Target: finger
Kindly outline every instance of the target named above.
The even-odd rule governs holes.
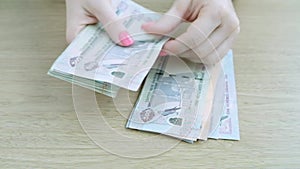
[[[185,12],[188,8],[189,3],[184,3],[180,2],[183,0],[177,0],[173,5],[158,21],[146,23],[142,25],[142,29],[149,33],[160,35],[168,35],[182,22],[182,18]]]
[[[66,37],[66,39],[67,43],[71,43],[79,33],[85,26],[83,25],[73,24],[75,25],[67,24]]]
[[[195,63],[202,63],[200,59],[196,53],[192,50],[187,50],[189,51],[186,51],[182,53],[179,55],[177,55],[181,58],[183,58],[191,61]]]
[[[96,18],[92,17],[85,17],[81,19],[83,20],[79,20],[78,18],[70,20],[67,22],[66,35],[66,39],[68,43],[71,43],[80,32],[82,30],[88,25],[97,23],[99,21]]]
[[[200,15],[198,19],[193,22],[189,27],[186,32],[182,34],[174,40],[172,40],[166,43],[164,47],[165,50],[175,54],[177,55],[195,47],[198,46],[205,41],[214,30],[221,24],[221,20],[217,14],[211,12],[207,12],[205,11]]]
[[[72,3],[72,1],[70,0],[66,0],[66,12],[67,16],[66,33],[66,39],[68,43],[71,43],[75,38],[80,31],[87,25],[89,24],[93,24],[98,22],[96,18],[88,15],[87,13],[82,7],[79,3]]]
[[[220,26],[201,44],[200,45],[193,48],[194,52],[198,55],[199,58],[202,58],[206,56],[212,52],[215,51],[218,46],[225,40],[230,36],[233,34],[238,34],[239,32],[239,28],[238,21],[229,21],[234,19],[229,18],[225,20],[227,21],[223,21],[222,25]]]
[[[209,65],[215,64],[216,63],[220,61],[226,54],[232,46],[237,35],[238,35],[239,29],[238,27],[236,30],[237,31],[234,31],[232,35],[231,35],[222,43],[212,52],[205,57],[201,59],[202,63]]]
[[[198,48],[196,49],[191,49],[180,54],[179,56],[182,58],[184,58],[196,63],[202,63],[203,58],[207,58],[205,57],[212,53],[212,51],[210,52],[206,52],[205,50],[206,55],[201,55],[201,56],[199,55],[199,51],[203,51],[202,50]],[[226,39],[221,42],[222,43],[227,43],[231,41],[229,40],[228,42],[228,40],[230,36],[234,36],[232,37],[235,38],[239,32],[239,27],[235,29],[235,31],[230,34]],[[212,64],[217,62],[219,60],[221,60],[222,57],[221,56],[218,60],[217,58],[216,61],[211,61],[212,63]],[[222,44],[219,44],[216,48],[215,46],[213,51],[218,51],[218,47]],[[205,53],[200,53],[200,54],[204,54]],[[209,49],[211,46],[210,44]],[[200,48],[202,48],[201,46]]]
[[[116,15],[115,10],[108,1],[103,1],[101,4],[101,9],[96,8],[98,9],[93,8],[92,11],[92,12],[99,21],[103,24],[104,28],[112,40],[116,43],[122,46],[129,46],[133,44],[134,42],[133,38],[130,36],[127,30],[123,24],[123,21]]]

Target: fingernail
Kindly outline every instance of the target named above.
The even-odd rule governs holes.
[[[168,55],[165,51],[161,51],[159,54],[159,56],[167,56]]]
[[[125,32],[121,32],[119,35],[119,38],[121,45],[125,46],[129,46],[133,44],[134,42],[134,41],[128,33],[129,32],[123,31]]]
[[[146,28],[155,24],[155,22],[151,21],[153,22],[144,23],[141,28],[144,29],[148,29]]]

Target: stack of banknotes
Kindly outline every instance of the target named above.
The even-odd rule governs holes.
[[[129,48],[126,48],[119,46],[112,42],[105,30],[106,26],[111,26],[111,25],[101,25],[100,23],[96,25],[90,25],[86,27],[57,59],[47,74],[69,82],[91,89],[108,96],[115,97],[120,87],[134,91],[138,90],[147,74],[156,60],[163,45],[168,39],[167,37],[160,37],[148,34],[147,34],[141,29],[141,25],[144,23],[156,20],[161,16],[129,0],[114,0],[113,3],[116,9],[116,13],[120,16],[120,20],[116,21],[124,25],[133,37],[135,41],[134,45]],[[112,27],[116,23],[111,23]]]
[[[216,90],[210,87],[211,76],[204,65],[180,60],[178,58],[170,56],[159,58],[149,73],[138,99],[126,125],[127,128],[159,133],[174,137],[189,142],[193,142],[197,140],[206,140],[206,138],[240,140],[239,131],[235,82],[234,75],[232,50],[230,51],[221,62],[223,69],[222,73],[224,78],[224,87],[222,91],[217,91],[222,93],[215,93]],[[223,99],[223,102],[211,102],[216,100],[211,97],[212,95]]]
[[[158,57],[160,51],[163,45],[168,39],[168,37],[160,37],[147,34],[141,29],[141,25],[146,22],[157,20],[161,16],[129,0],[114,0],[113,4],[122,23],[133,37],[135,41],[134,45],[130,47],[121,47],[112,42],[105,31],[105,25],[100,24],[87,26],[57,59],[48,72],[48,74],[55,77],[66,81],[95,91],[111,97],[116,97],[120,88],[124,88],[132,91],[136,91],[143,85],[140,94],[126,125],[127,128],[140,130],[163,134],[189,142],[193,142],[199,140],[206,140],[206,138],[239,140],[239,132],[233,62],[231,51],[226,55],[219,65],[223,68],[220,74],[222,74],[224,84],[221,91],[213,87],[212,82],[211,74],[213,68],[206,68],[203,64],[195,63],[172,56],[162,57]],[[221,102],[216,103],[214,98],[221,95]]]

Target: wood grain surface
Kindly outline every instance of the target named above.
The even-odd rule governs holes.
[[[46,73],[58,55],[66,48],[65,37],[65,4],[63,0],[0,0],[0,150],[0,168],[6,169],[35,168],[51,168],[55,169],[70,168],[134,168],[228,168],[299,168],[300,148],[300,60],[300,9],[300,1],[296,0],[234,0],[241,23],[241,33],[234,46],[235,68],[237,86],[241,141],[210,140],[194,144],[180,143],[165,153],[150,158],[134,159],[112,154],[108,151],[103,149],[93,142],[82,128],[76,114],[73,103],[72,90],[72,85],[48,76]],[[137,137],[148,135],[143,132],[137,132],[124,129],[126,118],[130,112],[131,104],[119,105],[120,111],[116,109],[113,100],[101,95],[97,94],[95,98],[108,122],[117,131]],[[145,0],[139,0],[140,3],[154,10],[162,12],[167,10],[173,1]],[[116,139],[110,145],[126,147],[126,143]],[[130,101],[134,103],[137,93],[129,93]],[[108,136],[103,134],[103,138]]]

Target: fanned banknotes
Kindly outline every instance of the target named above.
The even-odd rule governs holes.
[[[238,140],[239,136],[235,90],[233,69],[232,52],[230,51],[221,63],[225,66],[226,88],[227,94],[230,90],[230,95],[226,95],[225,100],[223,117],[216,116],[221,112],[213,112],[213,104],[208,104],[211,102],[212,88],[208,88],[210,79],[204,65],[188,62],[183,63],[174,57],[167,57],[159,58],[150,72],[134,108],[128,120],[126,127],[128,128],[152,132],[164,134],[184,140],[189,142],[193,142],[199,139],[204,141],[208,138],[223,139],[229,139]],[[210,126],[210,120],[217,117],[219,121],[218,126]],[[221,131],[226,129],[233,132],[223,136]],[[230,109],[229,111],[228,102],[230,100]],[[206,116],[210,118],[202,118]]]
[[[117,92],[120,87],[131,90],[137,91],[157,58],[162,47],[168,38],[164,37],[158,37],[145,33],[141,28],[141,24],[151,21],[157,20],[159,15],[129,0],[115,0],[113,3],[117,13],[121,19],[117,22],[121,22],[128,30],[136,42],[130,47],[122,47],[115,44],[109,37],[105,31],[105,26],[110,26],[100,24],[87,26],[57,59],[52,66],[48,73],[48,74],[58,78],[96,91],[115,98]]]
[[[100,24],[87,26],[57,59],[48,72],[49,75],[112,97],[116,96],[120,88],[123,88],[135,91],[140,87],[145,77],[147,76],[146,80],[138,99],[126,125],[127,128],[159,133],[174,137],[191,143],[198,140],[206,140],[206,138],[240,140],[237,110],[237,104],[232,54],[231,50],[221,62],[223,70],[221,72],[217,69],[208,70],[203,64],[194,63],[171,56],[163,57],[158,57],[160,51],[163,45],[168,39],[167,37],[159,37],[147,34],[141,30],[141,25],[146,22],[157,20],[161,16],[129,0],[113,0],[113,4],[117,14],[121,17],[120,21],[128,30],[135,40],[135,44],[130,47],[122,47],[113,43],[105,31],[105,25]],[[213,85],[209,73],[223,73],[225,81],[224,86],[224,90],[217,90],[218,87]],[[222,101],[218,104],[215,99],[219,97]]]

